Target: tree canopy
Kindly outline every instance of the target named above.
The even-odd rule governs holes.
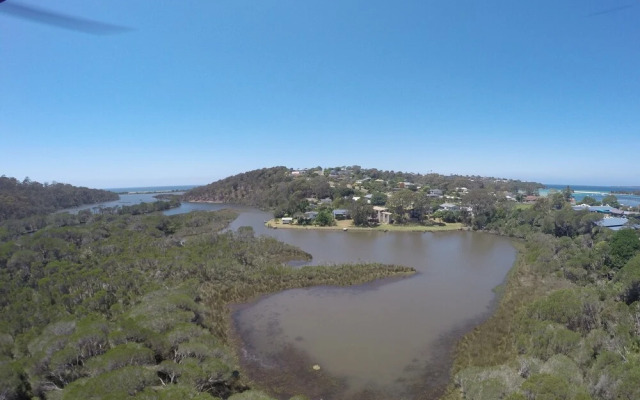
[[[520,255],[504,286],[499,307],[490,319],[465,336],[459,346],[454,368],[456,387],[447,393],[446,400],[467,398],[486,399],[618,399],[639,397],[640,353],[640,242],[637,232],[631,229],[612,231],[595,223],[602,218],[601,214],[573,210],[564,193],[541,199],[531,206],[490,199],[485,192],[463,199],[474,208],[471,223],[474,228],[524,239],[516,244],[520,249]]]
[[[631,229],[622,229],[615,232],[610,242],[611,256],[613,262],[613,266],[620,269],[634,254],[640,250],[640,239],[637,233]]]
[[[616,207],[616,208],[620,207],[620,203],[618,201],[617,197],[613,194],[609,194],[603,198],[601,203],[604,205],[608,205],[612,207]]]
[[[14,178],[10,178],[3,175],[0,179],[0,222],[9,219],[18,219],[38,215],[42,215],[62,209],[83,205],[115,200],[119,198],[118,194],[109,191],[79,187],[61,183],[40,183],[26,178],[21,182]]]
[[[0,246],[0,397],[10,399],[50,399],[133,398],[150,399],[183,397],[197,399],[228,398],[248,390],[251,384],[241,373],[227,337],[230,318],[228,304],[242,302],[257,295],[290,288],[326,284],[352,285],[383,277],[412,273],[412,269],[406,267],[367,265],[293,268],[283,264],[290,260],[310,259],[307,253],[269,237],[255,237],[251,228],[222,232],[237,215],[228,210],[167,216],[158,213],[136,214],[130,209],[81,216],[66,215],[66,225],[58,225],[55,216],[46,217],[37,232],[27,235],[3,236]],[[235,398],[270,398],[260,392],[248,391],[248,396]]]

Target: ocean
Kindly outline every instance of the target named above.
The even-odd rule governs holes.
[[[140,187],[112,188],[108,188],[104,190],[106,190],[118,193],[152,193],[171,192],[175,192],[186,191],[199,186],[200,185],[180,185],[178,186],[162,186]]]
[[[539,191],[540,195],[545,196],[554,191],[561,191],[568,186],[574,191],[573,196],[576,200],[577,205],[586,196],[592,197],[598,201],[602,201],[604,197],[615,192],[625,191],[627,192],[640,191],[640,186],[600,186],[556,184],[545,184],[545,188]],[[616,197],[621,205],[636,207],[640,206],[640,195],[624,194],[613,193]]]

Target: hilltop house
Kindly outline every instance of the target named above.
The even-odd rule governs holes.
[[[406,182],[399,182],[398,184],[398,188],[408,188],[412,186],[417,186],[414,183],[405,181]]]

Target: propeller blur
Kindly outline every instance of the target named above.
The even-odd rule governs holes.
[[[131,30],[131,28],[101,22],[89,19],[67,15],[32,6],[17,4],[13,2],[6,2],[6,0],[0,0],[0,11],[13,17],[20,18],[32,22],[44,24],[55,27],[96,35],[106,35],[126,32]]]

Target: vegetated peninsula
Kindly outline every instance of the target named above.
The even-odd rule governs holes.
[[[67,208],[83,205],[115,200],[119,198],[117,194],[110,191],[80,187],[54,182],[50,184],[36,182],[26,178],[21,182],[14,178],[7,177],[3,175],[0,179],[0,221],[14,218],[18,219],[36,215],[41,215]]]
[[[332,225],[337,220],[350,219],[357,226],[370,226],[375,224],[392,222],[396,225],[414,222],[428,226],[431,214],[439,210],[443,210],[435,217],[455,222],[450,211],[459,209],[458,205],[449,203],[459,203],[462,197],[472,193],[496,193],[505,198],[516,200],[535,193],[544,186],[538,183],[488,177],[451,175],[447,176],[434,173],[424,174],[368,169],[356,166],[326,168],[318,167],[301,170],[294,170],[284,167],[265,168],[235,175],[189,191],[183,196],[186,201],[208,201],[249,205],[273,211],[276,218],[287,218],[295,224],[323,226]]]

